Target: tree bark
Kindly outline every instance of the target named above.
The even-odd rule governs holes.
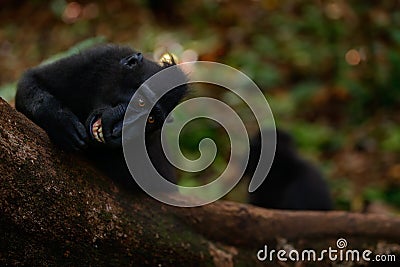
[[[52,145],[44,131],[0,99],[0,252],[0,265],[57,265],[79,266],[83,265],[132,266],[254,266],[281,265],[280,261],[262,262],[257,259],[257,252],[267,244],[268,249],[312,248],[318,250],[336,247],[336,239],[346,238],[351,249],[369,249],[376,253],[383,252],[395,254],[400,260],[398,243],[400,239],[400,218],[377,215],[367,215],[342,212],[293,212],[262,209],[248,205],[222,201],[196,208],[179,208],[165,205],[139,192],[134,194],[119,187],[97,170],[84,158],[78,155],[64,153]]]

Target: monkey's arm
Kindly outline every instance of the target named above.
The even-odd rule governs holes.
[[[57,144],[63,148],[69,150],[79,150],[86,146],[87,133],[84,126],[79,120],[75,114],[65,107],[45,88],[39,84],[38,80],[32,71],[27,71],[18,83],[16,98],[16,108],[41,127],[46,131],[51,139]]]

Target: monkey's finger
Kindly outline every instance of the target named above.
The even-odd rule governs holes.
[[[86,130],[83,124],[79,122],[76,122],[74,126],[79,139],[86,140],[88,139],[88,135]]]

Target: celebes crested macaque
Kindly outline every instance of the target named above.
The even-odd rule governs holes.
[[[122,128],[125,111],[133,95],[143,82],[156,73],[175,64],[173,61],[157,63],[147,59],[140,53],[128,47],[110,44],[93,47],[71,56],[56,61],[52,63],[31,68],[24,73],[17,86],[16,103],[16,108],[45,130],[53,142],[65,150],[82,151],[112,178],[125,183],[134,183],[125,162],[122,147]],[[164,95],[148,112],[148,119],[145,127],[146,145],[150,158],[158,171],[167,179],[174,181],[174,171],[162,151],[160,137],[160,130],[167,116],[179,102],[187,91],[187,86],[183,85],[173,89]],[[137,106],[145,108],[145,95],[143,99],[139,99]],[[178,71],[176,75],[184,75]]]
[[[269,173],[261,186],[255,191],[249,195],[249,200],[251,204],[267,208],[277,209],[300,210],[332,210],[332,201],[328,187],[321,173],[317,170],[315,166],[304,160],[297,154],[293,141],[289,135],[281,130],[277,130],[277,140],[275,156]],[[245,173],[251,177],[254,173],[259,160],[261,149],[261,137],[259,133],[253,137],[250,143],[250,154],[249,163]]]

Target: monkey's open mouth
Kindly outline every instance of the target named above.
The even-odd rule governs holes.
[[[86,123],[88,131],[92,141],[107,145],[107,147],[120,147],[122,144],[122,128],[125,111],[125,107],[121,104],[111,108],[100,108],[96,110],[91,114],[89,116]]]
[[[91,129],[91,134],[95,140],[99,141],[97,142],[105,143],[105,140],[103,135],[102,124],[101,117],[100,117],[92,124]]]

